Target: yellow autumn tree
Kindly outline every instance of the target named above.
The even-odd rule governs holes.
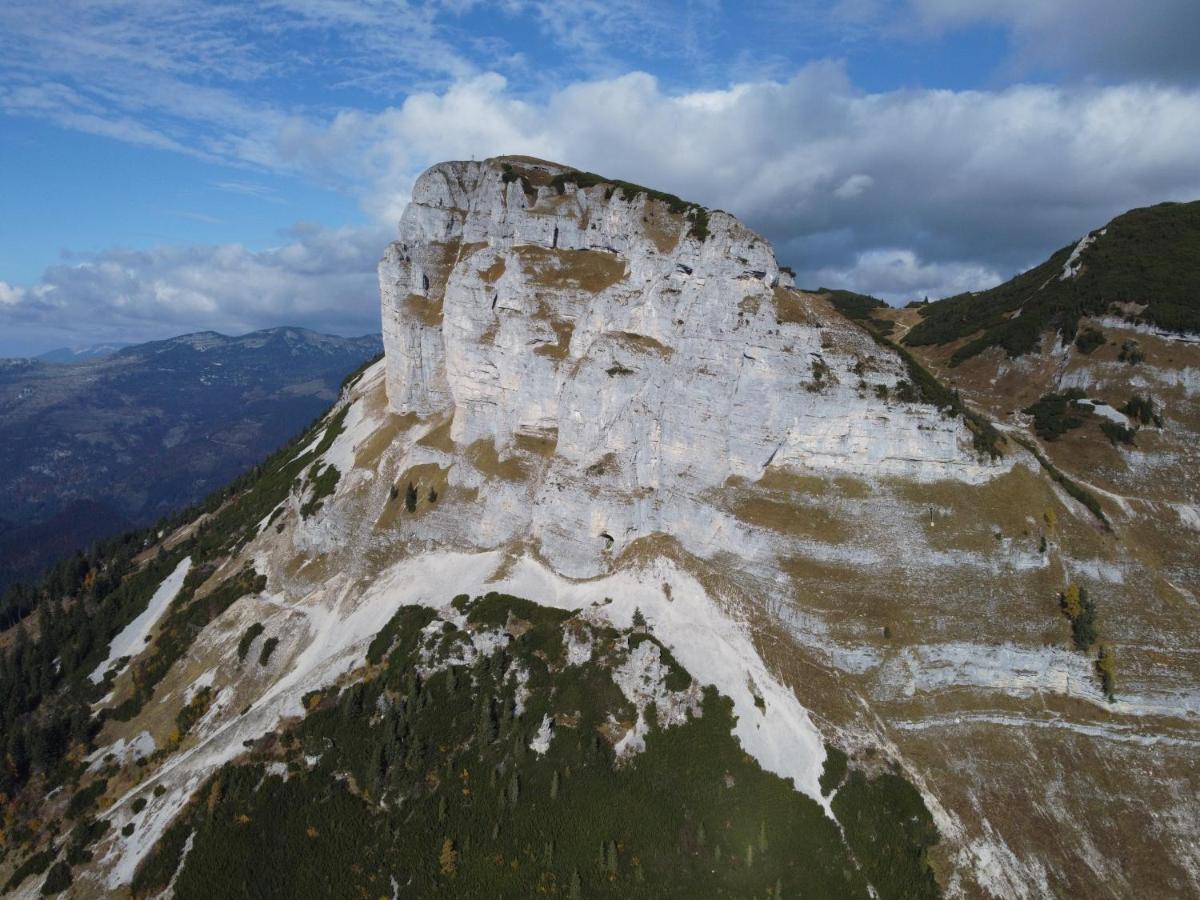
[[[1080,589],[1078,585],[1071,583],[1062,596],[1062,606],[1065,613],[1072,621],[1076,619],[1083,613]]]
[[[442,874],[449,877],[453,877],[457,871],[458,853],[451,838],[445,837],[442,843],[441,850],[439,856],[439,861]]]

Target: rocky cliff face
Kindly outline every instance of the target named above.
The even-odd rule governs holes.
[[[353,746],[294,737],[327,724],[335,700],[356,728],[375,729],[403,693],[422,709],[441,710],[448,685],[412,694],[454,659],[471,697],[485,696],[474,661],[489,656],[515,702],[489,755],[605,744],[627,764],[653,752],[662,727],[682,727],[697,686],[711,685],[730,702],[737,757],[780,777],[824,825],[851,801],[832,772],[844,750],[855,782],[914,784],[920,803],[866,802],[889,822],[862,844],[841,832],[876,895],[924,896],[873,863],[927,860],[949,896],[1181,896],[1200,892],[1195,752],[1200,745],[1196,562],[1187,540],[1160,540],[1194,510],[1189,487],[1160,483],[1154,504],[1127,501],[1038,450],[1015,417],[1001,458],[978,459],[963,421],[920,401],[910,363],[821,296],[792,289],[765,242],[728,215],[537,160],[507,159],[438,165],[424,175],[380,268],[386,359],[366,369],[312,431],[207,511],[161,538],[107,653],[46,649],[47,672],[67,658],[96,681],[93,710],[109,710],[76,790],[104,800],[97,815],[112,826],[73,870],[81,896],[199,883],[226,858],[212,837],[240,819],[222,803],[221,784],[254,794],[274,779],[325,779],[286,807],[294,810],[349,784],[356,799],[345,817],[381,834],[443,833],[466,792],[437,793],[464,743],[430,734],[403,764],[404,792],[382,803],[374,776],[335,760]],[[1170,345],[1160,349],[1186,393],[1138,436],[1174,477],[1190,458],[1178,449],[1194,431],[1195,348]],[[530,608],[472,625],[468,604],[493,591],[563,610],[562,668],[542,670],[560,651],[530,640]],[[584,735],[568,682],[594,660],[612,668],[619,698]],[[336,857],[352,880],[425,867],[436,877],[438,847],[431,842],[390,869]],[[68,798],[58,790],[37,811],[40,847],[55,847]],[[657,690],[663,654],[635,647],[648,634],[696,680]],[[937,845],[890,842],[926,814],[937,829]],[[415,671],[379,671],[392,641],[420,663]],[[329,850],[304,821],[296,823],[304,853]],[[241,795],[238,817],[272,823],[272,814]],[[985,389],[964,382],[962,391],[999,420]],[[471,852],[493,854],[498,832],[485,827]],[[787,844],[786,878],[812,867]],[[561,702],[560,737],[538,712]],[[677,768],[712,748],[684,742]],[[397,637],[397,614],[424,624]],[[978,383],[1002,386],[1006,374],[992,370]],[[1067,587],[1082,588],[1072,622]]]
[[[445,465],[485,446],[496,462],[538,477],[489,493],[476,541],[491,547],[528,533],[557,568],[571,576],[594,576],[637,539],[664,532],[706,555],[738,547],[721,536],[737,529],[704,495],[732,480],[756,482],[770,471],[800,469],[832,473],[981,482],[1007,469],[1004,464],[977,460],[960,420],[896,397],[903,364],[817,297],[795,291],[767,242],[725,212],[710,212],[643,190],[593,180],[561,165],[516,158],[436,165],[421,177],[380,270],[389,404],[397,414],[445,418],[453,448],[421,460]],[[456,467],[452,482],[480,486],[468,467]]]

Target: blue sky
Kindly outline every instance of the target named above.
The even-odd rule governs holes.
[[[898,300],[983,287],[1008,277],[1130,206],[1200,196],[1200,57],[1191,45],[1200,30],[1200,4],[1181,0],[924,0],[756,3],[509,0],[418,2],[327,0],[205,3],[174,0],[10,0],[0,7],[0,356],[36,353],[55,346],[155,338],[206,327],[232,332],[287,323],[352,334],[377,329],[374,267],[418,172],[439,159],[526,152],[655,186],[732,211],[768,236],[806,284],[838,284]]]

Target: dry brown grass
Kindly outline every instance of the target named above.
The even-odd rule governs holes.
[[[556,344],[544,343],[537,345],[534,350],[535,354],[554,360],[559,361],[567,358],[574,329],[574,322],[554,317],[545,303],[540,303],[534,317],[547,321],[554,332],[556,337]]]
[[[436,298],[413,293],[408,295],[402,303],[402,308],[407,315],[420,321],[423,325],[436,328],[441,326],[443,313],[443,303],[441,298]]]
[[[1008,472],[977,486],[948,481],[917,483],[898,479],[891,483],[893,494],[909,503],[930,547],[939,550],[959,550],[988,554],[996,552],[997,536],[1013,539],[1034,548],[1037,544],[1045,510],[1052,508],[1061,515],[1062,507],[1045,479],[1020,464]],[[929,513],[931,507],[934,511],[932,526]]]
[[[650,336],[636,333],[621,331],[612,334],[628,347],[642,352],[655,354],[664,359],[671,358],[673,350]]]
[[[515,456],[500,460],[494,441],[487,439],[480,439],[468,446],[464,454],[469,463],[484,475],[512,482],[518,482],[528,480],[530,473],[525,461]]]
[[[457,447],[451,438],[451,432],[453,417],[452,412],[444,415],[442,421],[416,441],[417,445],[452,455]]]
[[[627,270],[626,263],[614,254],[590,250],[553,250],[532,245],[521,245],[514,249],[531,284],[544,287],[576,289],[596,294],[617,283],[624,277]]]
[[[355,468],[374,470],[385,452],[394,442],[396,438],[418,424],[419,418],[414,412],[401,415],[388,414],[381,425],[355,449]]]
[[[488,283],[493,284],[502,277],[506,269],[506,264],[504,256],[497,254],[491,263],[487,268],[480,271],[480,277]]]
[[[817,326],[821,323],[814,310],[814,296],[793,289],[782,287],[775,287],[772,291],[776,309],[776,318],[781,323],[799,324],[809,326]]]
[[[763,528],[787,536],[834,544],[850,540],[851,534],[844,522],[822,507],[786,502],[764,496],[751,494],[742,494],[732,499],[731,510],[738,519],[752,526]]]
[[[434,463],[424,463],[413,466],[400,475],[394,483],[396,494],[388,500],[387,504],[375,523],[376,530],[385,530],[394,526],[396,522],[408,518],[417,518],[430,512],[445,502],[451,491],[448,482],[450,468],[444,468]],[[409,483],[417,489],[416,510],[410,513],[405,506],[405,496]],[[430,490],[436,491],[437,501],[430,501]]]
[[[557,447],[558,435],[557,429],[551,429],[545,432],[517,432],[514,436],[515,446],[522,451],[546,458],[550,458],[554,456]]]
[[[833,486],[828,478],[815,475],[803,474],[777,466],[769,466],[754,485],[764,490],[785,492],[815,496],[825,496],[829,494]],[[740,479],[730,479],[726,487],[745,482]]]
[[[646,233],[660,253],[665,255],[674,252],[684,231],[687,222],[682,215],[673,215],[664,202],[657,200],[651,200],[646,203],[644,225]]]

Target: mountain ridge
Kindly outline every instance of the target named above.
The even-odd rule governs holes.
[[[0,365],[0,425],[7,435],[0,449],[0,464],[8,474],[0,493],[11,526],[0,540],[0,589],[17,579],[36,576],[58,554],[68,553],[130,526],[144,524],[195,501],[298,431],[334,399],[341,377],[379,349],[379,338],[336,338],[286,326],[231,338],[208,331],[127,347],[107,356],[66,365],[15,359]]]
[[[1200,583],[1183,544],[1164,542],[1163,507],[1103,493],[1107,528],[1038,460],[1038,442],[1005,441],[997,459],[975,446],[965,416],[973,411],[1023,441],[1024,422],[991,405],[985,387],[1083,380],[1101,396],[1136,377],[1176,382],[1161,418],[1114,458],[1160,476],[1166,497],[1187,498],[1174,461],[1196,411],[1185,373],[1197,367],[1190,348],[1152,346],[1136,366],[1116,360],[1120,342],[1075,355],[1047,348],[1002,372],[993,350],[948,373],[944,358],[913,347],[911,364],[869,319],[915,316],[791,288],[762,238],[715,210],[699,235],[685,206],[517,158],[437,165],[424,176],[379,269],[386,356],[350,379],[333,408],[298,440],[136,550],[105,586],[38,609],[57,642],[24,651],[38,677],[3,684],[51,686],[38,720],[21,713],[17,725],[64,721],[61,757],[26,764],[13,814],[27,845],[1,862],[23,893],[70,881],[79,892],[193,893],[223,877],[220,859],[268,894],[281,860],[303,863],[278,874],[296,892],[493,893],[630,896],[676,866],[738,895],[829,894],[827,862],[854,896],[998,895],[1195,893],[1194,759],[1200,703],[1189,602]],[[707,800],[683,799],[682,821],[656,819],[644,799],[667,782],[649,776],[664,761],[709,799],[751,784],[788,787],[714,821]],[[101,666],[172,577],[182,582],[139,654]],[[623,825],[589,806],[605,791],[634,811]],[[803,821],[840,826],[838,839],[816,851]],[[98,632],[61,624],[90,610]],[[695,717],[696,690],[717,703]],[[600,784],[561,808],[575,785]],[[958,387],[959,408],[938,401]]]

